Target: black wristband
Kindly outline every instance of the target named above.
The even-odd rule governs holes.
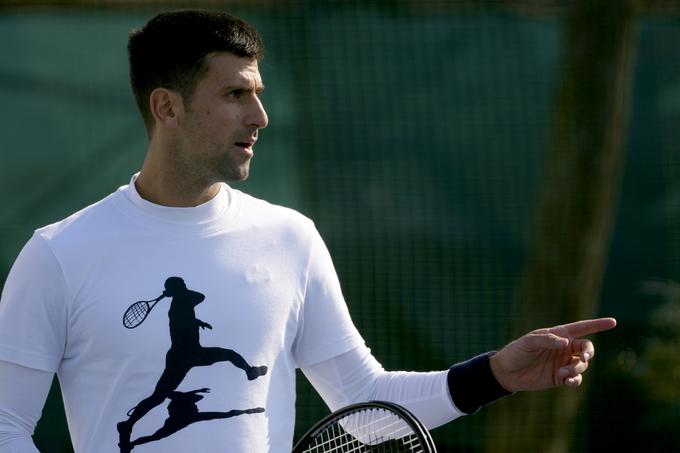
[[[460,411],[466,414],[471,414],[476,412],[483,406],[512,393],[507,391],[498,383],[491,370],[489,361],[495,350],[474,357],[464,362],[456,364],[450,367],[447,378],[449,390],[453,402]]]

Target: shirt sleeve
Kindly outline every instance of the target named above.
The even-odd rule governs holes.
[[[338,356],[302,369],[305,375],[332,411],[350,404],[374,400],[389,401],[400,405],[408,409],[430,430],[464,415],[452,402],[447,385],[447,371],[425,372],[385,371],[366,346],[354,349]]]
[[[12,363],[0,361],[0,451],[4,453],[39,453],[31,438],[42,412],[53,378],[53,373],[46,371],[28,368]]]
[[[365,343],[352,322],[330,254],[318,232],[314,228],[312,239],[307,275],[306,286],[294,351],[296,360],[299,367],[307,366],[334,357]]]
[[[65,348],[68,318],[68,311],[65,280],[59,263],[44,239],[37,232],[23,248],[12,267],[4,287],[0,301],[0,359],[30,368],[55,372],[60,364]]]

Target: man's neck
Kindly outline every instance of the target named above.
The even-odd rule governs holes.
[[[217,183],[202,188],[195,186],[171,184],[163,184],[162,177],[158,178],[151,172],[142,169],[139,175],[135,181],[135,186],[136,190],[142,198],[152,203],[164,206],[173,207],[192,207],[200,205],[207,202],[215,197],[219,192],[221,184]]]
[[[162,154],[149,150],[139,175],[135,182],[135,187],[140,196],[146,200],[155,204],[172,207],[194,207],[207,202],[219,194],[220,186],[219,182],[206,181],[184,171],[180,171],[177,167],[170,165],[158,156]]]

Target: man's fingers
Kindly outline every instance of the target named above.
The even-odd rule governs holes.
[[[577,387],[581,385],[583,379],[581,375],[577,375],[577,376],[565,379],[564,385],[570,387]]]
[[[568,365],[564,366],[558,370],[558,381],[566,382],[570,378],[580,375],[586,371],[588,367],[588,361],[583,361],[578,357],[573,357]]]
[[[590,340],[586,339],[576,339],[572,341],[572,345],[571,349],[574,354],[579,356],[582,360],[586,362],[594,357],[595,353],[595,349],[593,344]]]
[[[578,338],[570,340],[569,338],[562,337],[553,333],[543,332],[532,332],[524,337],[526,347],[530,350],[546,349],[555,350],[561,350],[571,344],[570,350],[574,356],[578,356],[578,359],[586,363],[595,356],[595,349],[593,343],[588,339],[582,339]]]
[[[569,339],[561,337],[552,333],[538,333],[534,332],[523,337],[527,349],[532,350],[546,349],[557,350],[563,349],[569,345]]]
[[[614,328],[616,325],[616,320],[613,318],[600,318],[596,319],[584,320],[558,326],[550,330],[562,335],[572,337],[580,337],[607,330]]]

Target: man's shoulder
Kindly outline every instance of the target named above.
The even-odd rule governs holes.
[[[307,216],[295,209],[264,200],[234,189],[233,190],[241,200],[241,209],[247,218],[257,223],[265,223],[271,225],[278,225],[283,227],[301,230],[307,232],[311,230],[315,230],[314,222]]]
[[[113,199],[117,196],[115,192],[79,210],[60,220],[37,229],[35,233],[47,241],[52,241],[71,236],[81,236],[89,231],[96,235],[96,230],[100,229],[107,224],[107,220],[113,208]]]

